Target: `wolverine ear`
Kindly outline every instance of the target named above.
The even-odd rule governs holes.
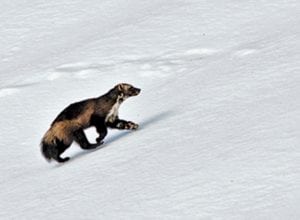
[[[120,84],[116,85],[117,90],[119,91],[123,91],[124,87],[123,89],[123,84],[122,83],[118,83]]]
[[[117,87],[119,91],[123,91],[123,84],[121,83],[117,85]]]
[[[123,84],[121,83],[116,86],[117,87],[118,95],[123,95],[124,94],[123,91]]]

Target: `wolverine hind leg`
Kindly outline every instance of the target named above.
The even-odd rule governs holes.
[[[50,143],[43,141],[41,144],[41,151],[46,160],[49,162],[53,159],[61,163],[61,162],[65,162],[70,159],[69,157],[63,158],[60,156],[70,145],[71,144],[67,145],[62,142],[64,141],[61,141],[57,139],[56,139],[51,143]]]
[[[87,138],[82,129],[78,129],[80,130],[75,131],[73,135],[74,135],[74,140],[79,144],[82,149],[93,149],[97,147],[102,144],[101,142],[93,144],[90,143]]]
[[[65,142],[57,140],[56,141],[57,146],[52,149],[52,158],[58,162],[61,163],[68,161],[70,158],[68,157],[62,158],[61,155],[70,145],[71,144],[67,145],[63,143]]]

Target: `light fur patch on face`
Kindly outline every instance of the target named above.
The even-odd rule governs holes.
[[[132,86],[128,84],[123,84],[123,86],[122,86],[125,91],[128,91]]]

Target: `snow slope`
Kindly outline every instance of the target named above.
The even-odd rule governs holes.
[[[126,1],[108,0],[98,1],[66,0],[56,1],[26,0],[0,1],[0,108],[1,116],[0,219],[272,219],[300,219],[300,151],[299,147],[300,101],[300,60],[300,2],[295,0],[251,0],[247,1],[207,0],[134,0]],[[71,156],[71,160],[63,165],[49,164],[40,156],[39,141],[57,114],[70,103],[102,94],[119,82],[127,82],[143,89],[141,95],[128,100],[121,106],[120,117],[140,123],[141,129],[135,132],[110,131],[102,148],[90,152],[81,150],[75,143],[65,154]],[[96,136],[94,129],[88,129],[88,135],[91,142]]]

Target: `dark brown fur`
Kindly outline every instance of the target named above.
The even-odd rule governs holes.
[[[75,141],[84,149],[91,149],[95,148],[103,143],[102,141],[107,133],[107,127],[112,128],[133,130],[138,128],[138,125],[130,121],[122,120],[118,118],[118,109],[121,103],[127,98],[131,96],[137,96],[141,90],[128,84],[123,83],[117,85],[107,93],[97,98],[88,99],[86,100],[71,104],[60,113],[52,123],[50,128],[43,137],[41,144],[41,151],[45,158],[49,161],[53,159],[59,162],[64,162],[70,159],[67,157],[62,159],[60,155]],[[90,144],[85,135],[83,130],[94,125],[99,135],[95,144]]]

